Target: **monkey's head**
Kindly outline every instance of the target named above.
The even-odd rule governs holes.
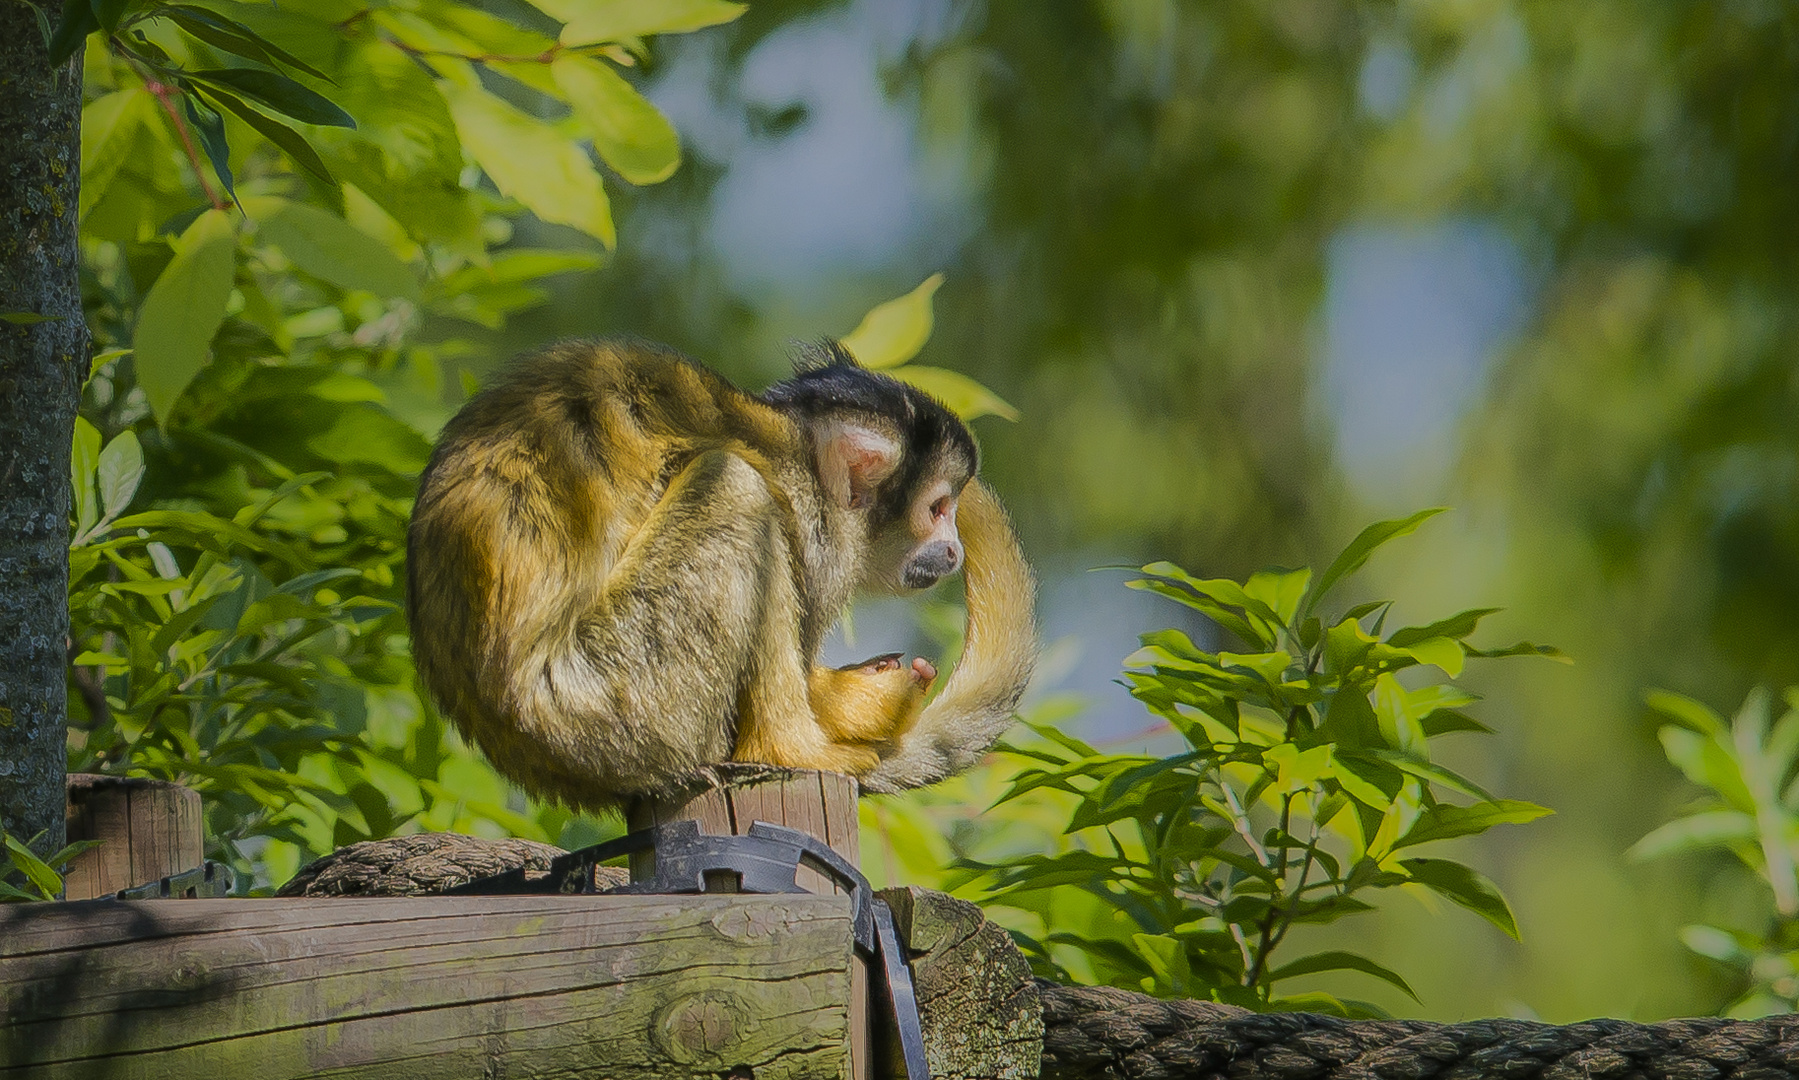
[[[956,528],[956,505],[961,492],[978,468],[978,452],[967,426],[943,404],[916,387],[862,367],[839,343],[829,342],[807,349],[794,376],[766,390],[761,400],[793,417],[812,439],[816,472],[825,498],[839,508],[865,516],[872,549],[860,585],[872,591],[895,592],[927,588],[963,566],[963,547]]]

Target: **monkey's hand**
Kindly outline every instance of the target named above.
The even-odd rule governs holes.
[[[839,668],[813,668],[810,680],[810,695],[814,714],[821,729],[832,741],[865,744],[883,742],[900,737],[914,725],[922,709],[926,695],[938,672],[933,664],[923,657],[914,658],[909,666],[902,663],[902,653],[889,653]]]

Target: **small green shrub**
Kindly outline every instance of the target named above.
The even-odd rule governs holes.
[[[1050,726],[1027,724],[1037,738],[1005,749],[1024,763],[1000,803],[1058,791],[1067,806],[1067,850],[987,862],[964,858],[962,865],[989,901],[1038,913],[1048,932],[1021,941],[1042,974],[1067,980],[1074,955],[1099,981],[1170,996],[1209,998],[1264,1010],[1301,1008],[1359,1015],[1379,1013],[1375,1006],[1318,993],[1283,996],[1277,986],[1297,977],[1340,970],[1360,971],[1413,994],[1402,975],[1365,956],[1341,950],[1275,959],[1292,928],[1371,911],[1370,892],[1419,885],[1468,908],[1514,937],[1518,932],[1510,908],[1491,881],[1467,865],[1418,853],[1427,844],[1535,819],[1550,811],[1530,803],[1499,799],[1432,759],[1432,742],[1448,734],[1489,730],[1462,710],[1477,697],[1454,685],[1467,657],[1561,656],[1556,650],[1527,643],[1486,651],[1467,642],[1489,609],[1467,610],[1430,624],[1384,631],[1390,601],[1362,604],[1326,618],[1318,607],[1332,588],[1386,542],[1413,531],[1437,509],[1367,527],[1319,577],[1307,569],[1262,571],[1243,582],[1198,579],[1169,563],[1150,564],[1129,584],[1194,608],[1243,643],[1243,651],[1207,651],[1175,628],[1144,634],[1124,676],[1133,694],[1184,738],[1188,749],[1168,757],[1105,753]],[[1121,913],[1118,935],[1072,932],[1066,916],[1071,889],[1086,892]],[[1427,665],[1448,678],[1409,688],[1398,673]],[[1441,790],[1473,799],[1464,806],[1438,797]]]
[[[1660,690],[1646,695],[1649,706],[1671,721],[1658,730],[1668,760],[1708,793],[1689,813],[1649,833],[1630,850],[1632,858],[1647,859],[1699,851],[1727,851],[1769,886],[1773,906],[1760,929],[1732,930],[1704,924],[1688,925],[1680,934],[1688,948],[1733,970],[1745,989],[1724,1011],[1733,1016],[1756,1016],[1792,1012],[1799,1007],[1799,873],[1794,862],[1799,845],[1799,686],[1784,691],[1785,711],[1775,720],[1773,695],[1761,687],[1751,692],[1729,723],[1700,701]]]

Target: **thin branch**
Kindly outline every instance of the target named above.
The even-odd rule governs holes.
[[[177,91],[161,81],[152,78],[146,80],[146,88],[155,96],[172,123],[178,135],[204,194],[215,210],[226,210],[228,206],[213,189],[206,176],[206,168],[202,165],[199,154],[187,126],[173,106],[171,99]]]

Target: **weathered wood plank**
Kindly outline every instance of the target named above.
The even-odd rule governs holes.
[[[847,1074],[851,948],[848,903],[834,896],[522,897],[353,900],[199,900],[22,905],[0,909],[0,1078],[171,1080],[202,1075],[319,1076],[431,1080],[489,1075],[636,1078],[712,1077],[746,1068],[759,1077],[839,1077]]]
[[[677,820],[695,820],[703,833],[714,835],[744,835],[756,820],[790,827],[819,838],[849,862],[859,867],[858,781],[838,773],[742,766],[729,783],[681,798],[640,800],[627,809],[627,826],[633,830]],[[852,964],[851,1005],[852,1054],[855,1080],[865,1080],[871,1073],[872,1047],[868,1005],[869,972],[867,962],[857,957]],[[796,871],[795,882],[803,888],[823,895],[842,891],[825,875],[804,865]],[[641,880],[653,874],[653,855],[632,856],[632,880]]]

